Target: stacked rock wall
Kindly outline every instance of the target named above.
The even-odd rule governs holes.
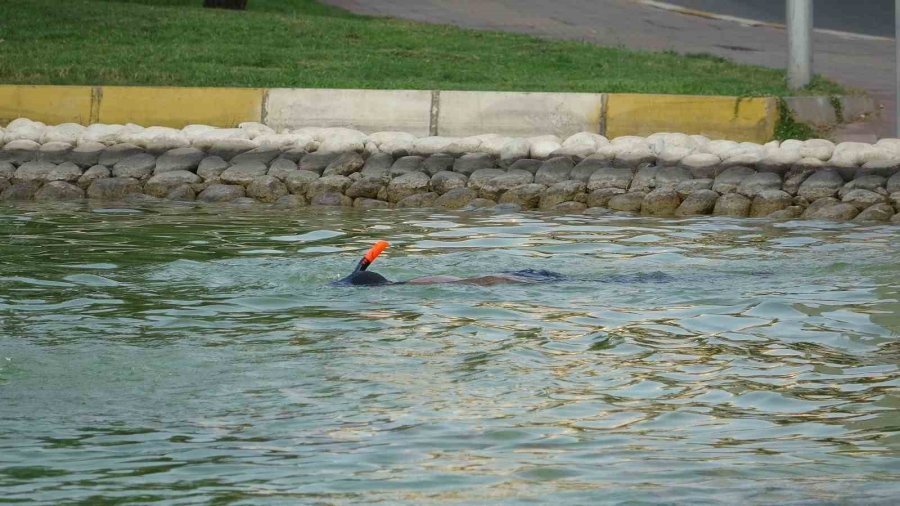
[[[869,221],[900,221],[900,139],[883,139],[875,144],[835,143],[825,140],[771,142],[764,145],[673,133],[612,138],[585,132],[563,139],[552,136],[517,138],[488,135],[461,138],[418,137],[398,131],[369,134],[343,128],[310,128],[278,132],[260,123],[245,123],[228,130],[193,124],[182,129],[130,125],[47,125],[19,118],[0,131],[0,200],[115,200],[147,198],[209,202],[264,202],[287,206],[340,206],[361,208],[430,207],[449,209],[494,206],[574,212],[604,209],[656,216],[718,215],[787,218],[795,217]]]

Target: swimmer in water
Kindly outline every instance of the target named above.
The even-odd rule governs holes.
[[[529,269],[497,274],[465,278],[444,275],[419,277],[400,282],[392,282],[380,274],[366,270],[377,257],[382,252],[390,245],[387,241],[378,241],[361,259],[352,273],[333,284],[345,286],[376,286],[406,284],[427,284],[450,283],[485,286],[516,283],[523,284],[563,280],[564,276],[550,271]]]

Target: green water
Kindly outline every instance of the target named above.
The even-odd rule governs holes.
[[[79,207],[0,207],[0,503],[336,504],[745,503],[892,503],[900,493],[900,228],[849,224],[712,219],[681,220],[490,213],[370,212],[168,208],[112,209]],[[570,278],[553,284],[482,287],[452,285],[339,288],[327,285],[350,270],[366,247],[380,237],[394,243],[372,268],[395,281],[425,274],[476,275],[521,268],[548,268]]]

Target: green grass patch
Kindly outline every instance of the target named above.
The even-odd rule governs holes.
[[[779,98],[777,102],[778,110],[778,118],[776,122],[773,140],[783,141],[788,139],[805,140],[813,138],[822,137],[823,135],[811,126],[805,123],[796,120],[792,112],[784,100]]]
[[[311,0],[250,0],[247,12],[201,8],[202,0],[31,0],[0,2],[0,83],[276,87],[332,87],[339,88],[622,92],[752,96],[788,94],[783,72],[754,66],[739,65],[715,56],[633,51],[573,41],[557,41],[516,34],[484,32],[391,19],[358,16]],[[819,78],[804,93],[841,94],[842,87]]]

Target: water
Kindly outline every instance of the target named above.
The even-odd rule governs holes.
[[[340,504],[709,503],[839,502],[889,504],[900,494],[900,229],[891,226],[715,219],[669,220],[529,214],[314,211],[168,208],[108,209],[76,206],[0,208],[0,503]],[[366,247],[380,237],[393,245],[371,268],[396,281],[424,274],[475,275],[510,269],[549,268],[570,277],[563,283],[478,287],[453,285],[336,288],[327,284],[350,271]]]

